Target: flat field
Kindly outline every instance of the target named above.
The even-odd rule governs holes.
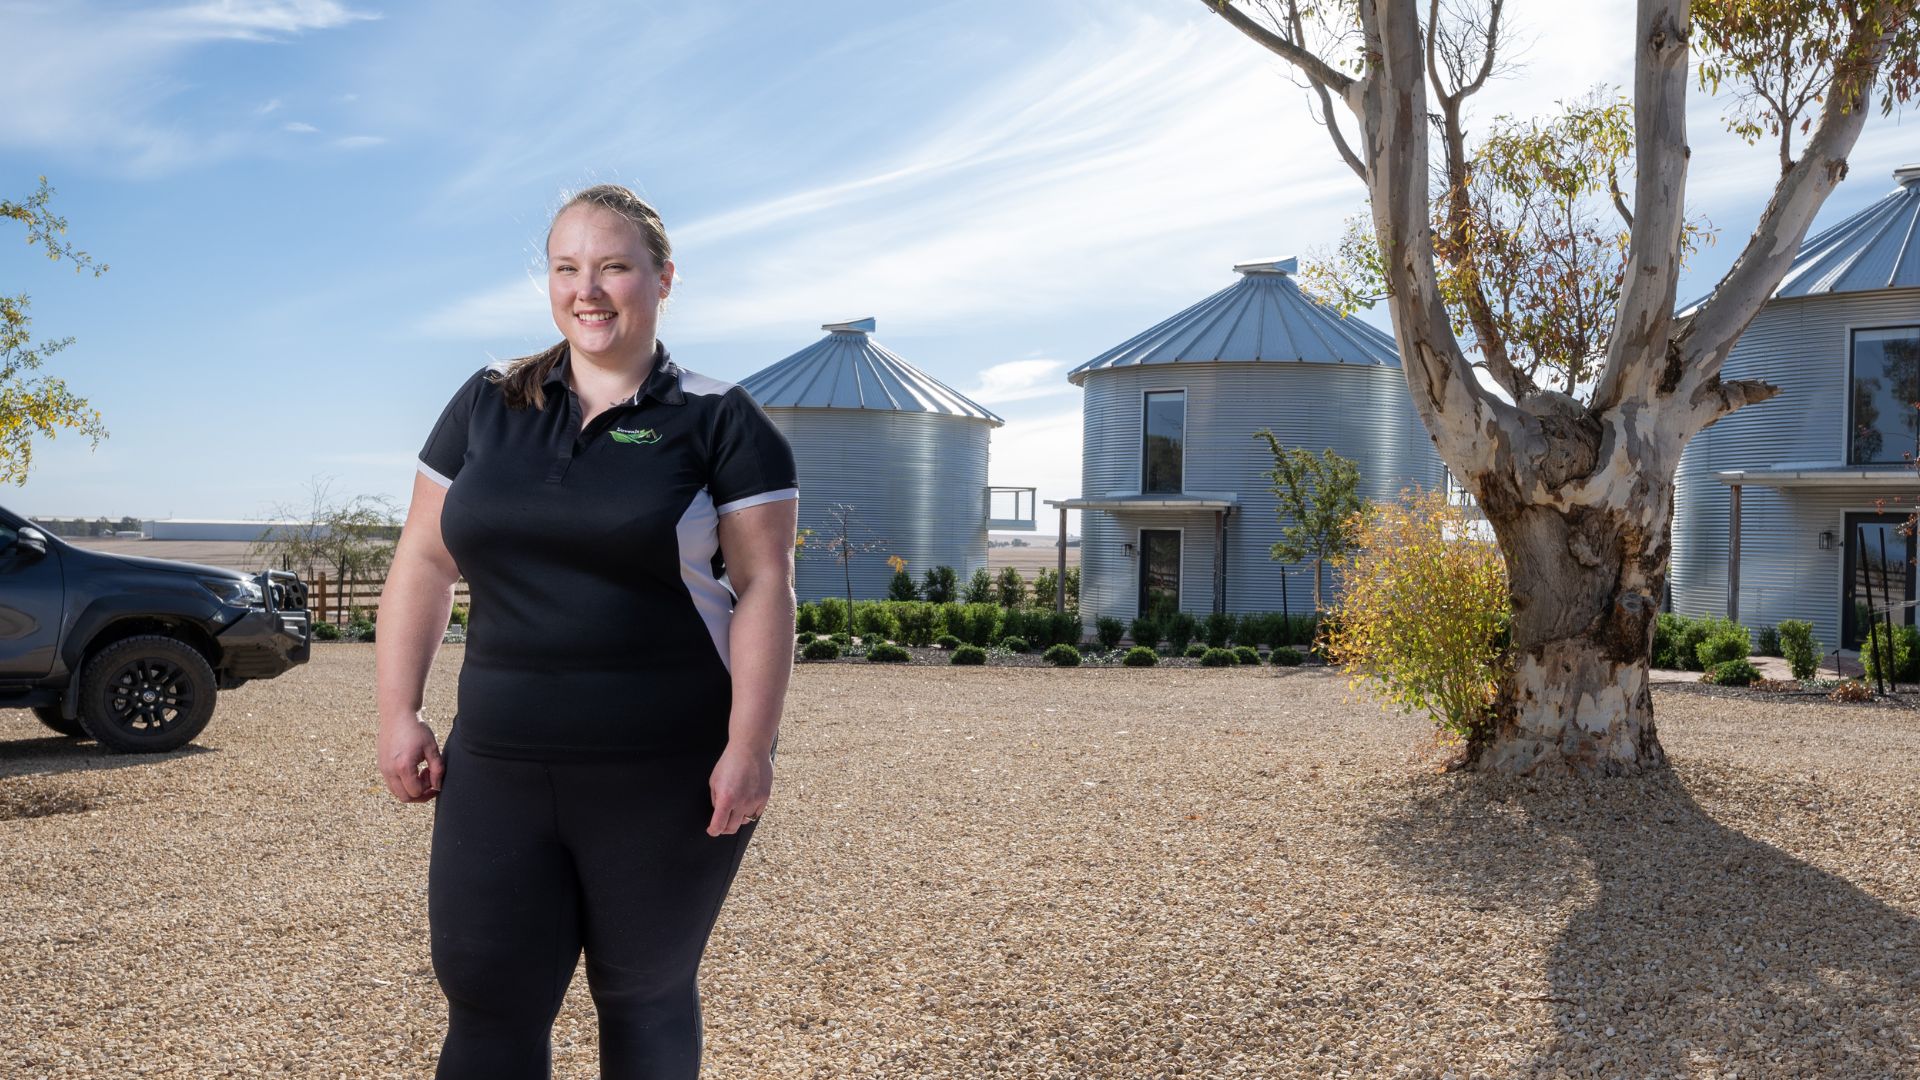
[[[1676,686],[1655,691],[1671,771],[1646,779],[1528,784],[1438,774],[1424,725],[1349,699],[1339,675],[1319,669],[911,668],[834,664],[798,670],[780,750],[776,795],[730,898],[703,966],[709,1076],[781,1078],[1908,1076],[1920,1071],[1920,713],[1896,708],[1717,698]],[[430,1076],[445,1018],[427,954],[425,882],[432,807],[395,804],[373,768],[372,647],[332,644],[292,675],[232,692],[196,748],[156,758],[117,757],[45,733],[27,713],[0,714],[0,1076],[19,1077]],[[596,1076],[593,1009],[580,973],[554,1032],[557,1077]],[[430,715],[446,723],[461,649],[444,648],[429,690]]]

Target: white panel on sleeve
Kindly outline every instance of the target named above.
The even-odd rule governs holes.
[[[431,480],[444,488],[450,487],[453,481],[427,464],[422,460],[417,460],[417,468]]]
[[[715,508],[716,515],[722,515],[750,507],[774,502],[799,499],[798,488],[791,487],[740,498],[721,505]]]
[[[719,549],[716,511],[709,492],[704,488],[697,492],[676,526],[680,566],[683,582],[694,605],[709,633],[722,664],[730,671],[729,632],[735,598],[728,584],[713,574],[713,560]]]

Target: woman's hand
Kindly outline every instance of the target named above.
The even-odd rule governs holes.
[[[730,742],[710,775],[710,794],[715,811],[706,832],[715,837],[735,833],[742,825],[758,818],[769,801],[773,775],[771,755],[768,751],[751,749],[738,742]]]
[[[405,804],[429,801],[439,795],[444,767],[435,733],[427,724],[416,718],[382,721],[377,738],[377,757],[380,771],[394,797]],[[423,761],[428,766],[424,774],[418,769]]]

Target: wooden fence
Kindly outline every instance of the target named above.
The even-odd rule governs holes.
[[[302,576],[309,589],[308,602],[313,621],[344,625],[356,613],[364,616],[377,611],[380,594],[385,586],[385,578],[371,579],[350,578],[343,580],[330,579],[326,572]],[[462,579],[455,583],[454,603],[465,607],[471,603],[467,583]]]

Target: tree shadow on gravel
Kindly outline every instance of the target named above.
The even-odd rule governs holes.
[[[13,777],[41,774],[104,771],[176,760],[214,751],[192,744],[170,752],[151,754],[124,754],[111,752],[96,742],[59,736],[49,736],[44,738],[0,740],[0,782]]]
[[[1524,935],[1530,925],[1565,926],[1550,949],[1544,989],[1516,986],[1511,1001],[1488,1003],[1509,1014],[1542,1000],[1555,1012],[1552,1042],[1518,1075],[1745,1076],[1912,1076],[1920,1067],[1920,921],[1837,876],[1718,823],[1688,792],[1756,818],[1784,814],[1817,821],[1833,792],[1813,784],[1725,780],[1691,769],[1684,781],[1672,771],[1630,780],[1528,782],[1465,776],[1421,777],[1405,786],[1402,805],[1386,805],[1373,839],[1380,852],[1421,886],[1481,915],[1477,920]]]

